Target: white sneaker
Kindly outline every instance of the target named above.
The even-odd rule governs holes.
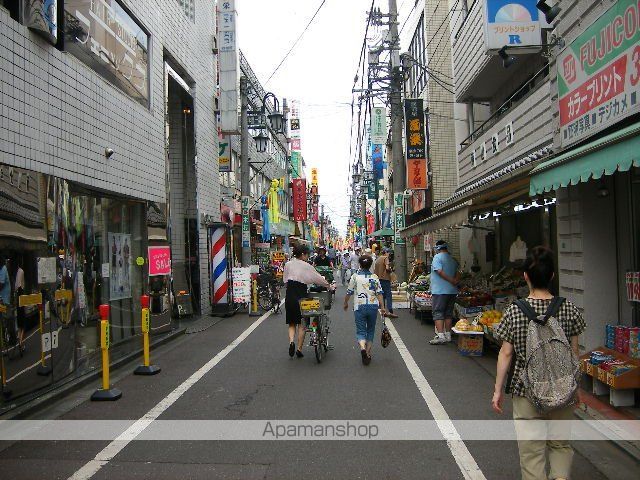
[[[452,341],[451,332],[445,332],[445,338],[447,342],[451,342]]]
[[[447,343],[447,342],[446,338],[444,334],[436,334],[433,339],[428,342],[432,345],[439,345]]]

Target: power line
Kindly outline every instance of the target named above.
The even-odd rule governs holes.
[[[271,79],[279,69],[296,46],[310,26],[326,2],[326,0],[322,0],[322,1],[318,8],[302,32],[298,37],[284,57],[269,77],[265,83],[265,87],[267,83],[268,84]]]

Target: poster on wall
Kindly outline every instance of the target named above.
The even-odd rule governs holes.
[[[640,302],[640,272],[627,272],[625,276],[625,283],[627,291],[627,297],[629,302]]]
[[[640,19],[640,6],[636,0],[618,0],[602,15],[559,54],[557,58],[557,75],[560,121],[560,140],[563,147],[579,142],[633,114],[640,112]]]
[[[131,298],[132,269],[131,268],[131,234],[114,233],[108,232],[108,249],[110,256],[110,285],[109,296],[110,300],[115,300]]]

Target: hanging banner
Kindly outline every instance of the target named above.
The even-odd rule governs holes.
[[[372,144],[371,149],[372,149],[371,154],[372,168],[375,180],[383,179],[384,161],[383,145],[379,144]]]
[[[397,245],[405,245],[405,240],[399,233],[400,230],[404,229],[405,225],[404,204],[404,193],[395,193],[394,196],[394,243]]]
[[[407,177],[406,188],[412,190],[426,189],[428,187],[427,180],[427,163],[426,159],[413,159],[407,161]]]
[[[231,172],[231,149],[230,142],[229,138],[222,135],[219,139],[219,172]]]
[[[387,137],[386,112],[386,108],[382,107],[373,107],[372,110],[371,127],[370,140],[372,144],[378,144],[382,145],[386,143]]]
[[[296,178],[292,180],[293,213],[295,221],[305,221],[307,218],[307,210],[306,187],[306,179],[300,178]]]
[[[235,5],[235,0],[225,0],[218,3],[218,48],[219,88],[220,128],[223,132],[240,134],[239,118],[240,96],[239,88],[240,74],[239,59],[240,55],[238,47],[236,26],[237,18],[237,11]]]
[[[318,169],[314,167],[314,168],[311,169],[311,185],[317,187],[318,185]]]
[[[636,0],[618,0],[557,56],[557,71],[560,120],[560,139],[563,147],[583,140],[631,115],[640,112],[640,6]]]
[[[249,206],[250,196],[243,196],[241,200],[242,220],[242,248],[250,247],[250,225],[249,210]]]
[[[426,146],[424,116],[424,108],[422,99],[407,99],[404,101],[405,115],[405,130],[407,142],[406,155],[407,160],[414,159],[426,159]]]
[[[485,25],[485,51],[495,51],[500,49],[504,46],[538,46],[530,50],[517,49],[520,54],[529,51],[539,51],[541,42],[541,27],[539,21],[539,12],[536,6],[537,0],[485,0]]]

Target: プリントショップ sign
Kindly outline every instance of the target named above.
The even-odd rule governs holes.
[[[575,143],[635,113],[640,111],[640,5],[637,0],[618,0],[562,52],[557,59],[557,76],[558,82],[561,143],[564,146]]]

